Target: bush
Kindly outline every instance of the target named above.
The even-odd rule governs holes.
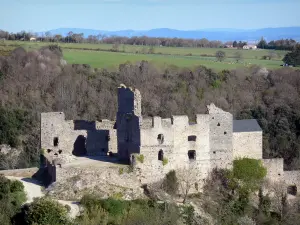
[[[108,223],[108,214],[102,207],[98,206],[92,206],[94,207],[84,210],[83,214],[78,217],[75,221],[75,224],[86,225],[107,225]]]
[[[68,205],[64,205],[64,206],[68,213],[69,212],[71,211],[71,207]]]
[[[124,172],[124,168],[119,168],[119,175],[122,175]]]
[[[51,224],[60,225],[64,225],[69,224],[68,216],[67,213],[67,209],[61,204],[56,201],[50,199],[46,197],[42,198],[38,198],[33,201],[29,206],[28,210],[25,214],[25,221],[29,224],[49,225]]]
[[[168,194],[172,195],[176,195],[178,191],[178,187],[179,185],[175,170],[171,170],[171,171],[167,173],[163,181],[163,188]]]
[[[132,165],[128,165],[127,169],[127,173],[132,173],[134,169]]]
[[[144,163],[144,155],[141,154],[137,156],[137,161],[141,162],[139,163]]]
[[[119,192],[115,193],[112,195],[112,198],[118,200],[122,200],[123,196],[123,193]]]
[[[226,53],[223,51],[217,51],[215,55],[216,59],[221,62],[222,61],[226,58]]]
[[[24,185],[19,181],[12,181],[8,179],[1,174],[0,175],[0,218],[1,224],[10,224],[10,221],[14,215],[20,211],[21,206],[26,200],[26,195],[24,191]]]
[[[91,195],[83,197],[81,201],[85,209],[82,215],[80,215],[76,221],[76,224],[85,225],[90,224],[105,225],[109,224],[114,225],[124,224],[129,225],[139,224],[156,225],[176,224],[176,223],[180,218],[181,215],[178,208],[174,205],[165,203],[163,204],[159,204],[154,201],[142,200],[125,201],[121,200],[111,199],[113,198],[105,199],[100,199],[99,197]]]
[[[166,165],[168,164],[168,159],[164,157],[162,162],[164,167]]]
[[[244,187],[250,191],[254,191],[259,189],[260,184],[263,180],[267,173],[266,169],[262,164],[261,160],[254,159],[248,158],[240,158],[233,161],[233,166],[232,175],[233,179],[237,179]]]

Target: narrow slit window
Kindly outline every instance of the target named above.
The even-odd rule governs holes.
[[[163,150],[160,150],[158,154],[158,160],[163,161],[163,157],[164,155]]]
[[[189,160],[195,160],[196,158],[196,151],[194,150],[189,150],[188,152],[188,156]]]
[[[58,136],[57,138],[56,136],[53,140],[53,143],[54,147],[57,147],[59,142]]]

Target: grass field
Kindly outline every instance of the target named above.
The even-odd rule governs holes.
[[[179,67],[193,67],[201,65],[218,70],[227,69],[233,69],[238,67],[249,66],[254,64],[263,66],[267,68],[279,68],[282,63],[281,59],[283,58],[287,51],[276,51],[278,56],[271,60],[261,60],[262,56],[269,54],[270,50],[247,50],[225,49],[220,49],[226,52],[227,59],[222,62],[217,62],[214,56],[216,51],[221,50],[214,48],[187,48],[165,47],[155,47],[154,54],[140,54],[144,50],[148,51],[149,47],[143,46],[120,45],[119,50],[125,52],[110,52],[112,45],[106,44],[78,44],[58,43],[63,49],[64,57],[68,63],[85,64],[89,64],[95,68],[104,68],[113,69],[117,68],[119,64],[127,62],[135,62],[145,60],[161,66],[162,65],[175,65]],[[0,48],[10,48],[18,46],[21,46],[28,50],[38,49],[42,46],[50,45],[49,43],[31,42],[7,41],[0,43]],[[234,58],[232,58],[237,51],[242,51],[243,59],[240,63],[236,63]],[[81,50],[84,48],[88,50]]]

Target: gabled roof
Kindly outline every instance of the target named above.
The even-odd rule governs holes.
[[[248,119],[246,120],[233,120],[233,132],[249,132],[262,131],[262,130],[257,121],[258,120],[252,119]]]

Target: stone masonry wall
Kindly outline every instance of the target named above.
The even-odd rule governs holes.
[[[299,190],[300,188],[300,172],[299,170],[297,171],[284,171],[284,179],[286,184],[289,185],[296,185]]]
[[[59,168],[58,166],[56,170],[57,175],[57,179],[55,183],[51,186],[48,189],[49,194],[56,197],[60,199],[69,200],[80,199],[84,194],[89,193],[96,193],[105,198],[116,195],[125,199],[130,199],[143,198],[144,196],[140,181],[138,179],[135,173],[131,172],[132,173],[127,172],[126,167],[110,166],[103,167],[94,164],[89,166],[80,166],[82,165],[68,167],[68,166]]]
[[[277,182],[282,181],[283,178],[284,180],[284,173],[285,173],[283,169],[283,163],[284,163],[282,158],[276,158],[272,159],[263,159],[263,164],[267,169],[267,174],[266,178],[267,178],[272,181]]]
[[[148,120],[143,120],[143,123],[141,131],[141,148],[140,152],[144,157],[144,164],[139,164],[139,168],[145,179],[142,179],[142,182],[155,182],[164,178],[165,174],[174,169],[175,170],[188,167],[191,165],[197,170],[198,178],[205,178],[210,170],[209,134],[209,115],[197,115],[197,123],[192,125],[189,124],[189,120],[187,116],[173,116],[172,119],[163,119],[159,117],[153,117],[151,126]],[[159,157],[161,151],[163,154],[163,158],[169,162],[164,166],[162,161]],[[193,158],[189,157],[189,151],[194,151]]]
[[[233,133],[233,119],[232,115],[228,112],[223,111],[222,109],[218,108],[213,104],[208,106],[209,118],[210,134],[209,132],[210,144],[210,150],[211,166],[221,168],[229,168],[232,166],[233,154],[233,145],[232,141]]]
[[[100,155],[107,154],[108,150],[113,152],[117,152],[117,144],[116,131],[114,128],[114,122],[106,120],[100,121],[91,122],[87,121],[76,121],[70,120],[66,121],[64,113],[60,112],[52,112],[48,113],[41,113],[41,148],[44,149],[46,154],[50,154],[53,156],[59,156],[60,154],[67,155],[73,155],[77,148],[85,149],[88,155]]]
[[[234,158],[241,157],[247,157],[257,159],[262,159],[262,131],[259,131],[255,132],[234,132],[233,135],[233,156]]]

